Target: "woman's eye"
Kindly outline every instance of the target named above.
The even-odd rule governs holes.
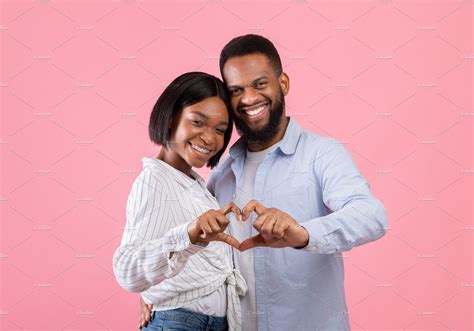
[[[216,129],[216,132],[221,135],[224,135],[226,130],[222,129]]]
[[[202,125],[202,122],[199,120],[191,120],[191,122],[193,125],[200,126]]]

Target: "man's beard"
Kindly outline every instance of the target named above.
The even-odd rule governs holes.
[[[257,130],[254,130],[249,127],[242,118],[238,116],[234,116],[235,125],[240,135],[245,137],[249,143],[253,143],[264,144],[268,142],[277,135],[284,111],[285,105],[284,99],[284,95],[281,90],[279,97],[271,109],[269,109],[269,119],[267,124],[263,127]]]

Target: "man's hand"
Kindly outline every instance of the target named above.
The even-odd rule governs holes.
[[[256,200],[252,200],[243,208],[242,215],[243,220],[246,221],[249,217],[251,212],[255,212],[258,216],[253,225],[259,234],[243,241],[240,245],[240,251],[244,251],[252,248],[261,246],[266,247],[280,248],[287,247],[302,247],[306,246],[309,240],[309,235],[306,229],[299,225],[296,220],[286,213],[276,208],[266,208]]]
[[[152,304],[147,304],[142,300],[144,299],[140,298],[140,312],[139,329],[143,328],[147,326],[151,319],[151,313],[153,306]]]
[[[240,221],[241,217],[241,211],[235,204],[231,202],[223,208],[218,210],[209,210],[201,215],[188,226],[188,231],[189,237],[192,243],[207,243],[211,241],[222,241],[232,246],[238,250],[240,246],[240,244],[235,238],[224,232],[230,222],[225,216],[232,211]]]

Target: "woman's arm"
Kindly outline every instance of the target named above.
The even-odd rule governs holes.
[[[127,204],[127,219],[121,244],[114,254],[113,263],[114,274],[120,286],[127,290],[135,292],[141,292],[177,274],[184,266],[190,256],[201,250],[204,246],[192,244],[189,238],[188,231],[189,221],[171,229],[169,225],[176,224],[170,209],[172,202],[169,198],[170,189],[166,180],[153,176],[149,170],[145,169],[134,182]]]

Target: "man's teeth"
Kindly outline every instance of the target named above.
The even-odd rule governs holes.
[[[211,152],[208,150],[195,145],[191,144],[191,147],[201,153],[205,154],[209,154]]]
[[[263,105],[259,107],[254,110],[247,110],[246,113],[248,116],[253,116],[257,115],[263,111],[266,105]]]

